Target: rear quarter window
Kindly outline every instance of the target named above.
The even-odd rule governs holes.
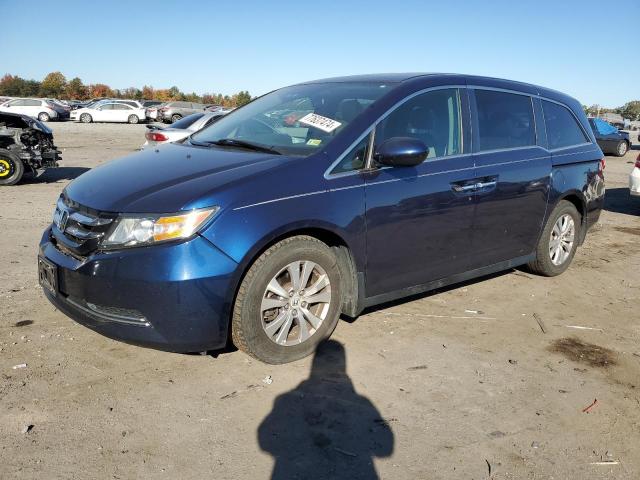
[[[580,126],[576,118],[567,107],[553,102],[542,100],[542,104],[547,134],[549,149],[556,149],[583,144],[590,141]]]
[[[479,150],[483,151],[535,146],[536,140],[533,106],[530,96],[497,91],[477,89],[475,93],[478,119],[479,141]]]

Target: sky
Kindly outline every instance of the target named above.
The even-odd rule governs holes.
[[[619,1],[607,0],[478,0],[366,1],[302,0],[168,1],[0,0],[1,35],[0,42],[0,75],[7,73],[40,80],[50,71],[60,71],[69,79],[78,75],[85,84],[103,82],[114,88],[141,87],[169,88],[174,85],[186,92],[232,94],[244,89],[256,96],[283,86],[307,80],[352,74],[398,72],[446,72],[484,75],[528,82],[563,91],[580,100],[583,104],[616,107],[640,98],[640,50],[637,39],[640,22],[640,0]]]

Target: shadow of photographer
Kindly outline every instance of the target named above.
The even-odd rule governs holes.
[[[264,420],[258,430],[258,439],[261,449],[271,454],[275,458],[272,480],[311,479],[379,479],[372,458],[389,456],[393,453],[394,439],[392,430],[369,399],[357,393],[346,371],[346,360],[344,347],[338,341],[330,340],[319,345],[314,358],[309,378],[301,383],[294,389],[278,397],[271,412]]]

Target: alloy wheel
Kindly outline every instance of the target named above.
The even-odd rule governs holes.
[[[565,263],[571,254],[575,238],[575,222],[571,215],[565,214],[559,217],[556,221],[551,232],[549,244],[549,253],[551,261],[554,265],[559,266]]]
[[[304,342],[316,333],[327,317],[332,299],[330,282],[329,277],[324,269],[316,263],[307,260],[292,262],[282,269],[271,279],[264,292],[260,308],[262,326],[269,339],[278,345],[285,346],[297,345]]]
[[[626,153],[628,148],[627,143],[623,141],[618,145],[618,152],[619,156],[624,156]]]

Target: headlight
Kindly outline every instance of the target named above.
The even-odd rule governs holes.
[[[218,206],[204,209],[193,210],[184,214],[156,215],[149,215],[123,216],[119,217],[111,233],[103,240],[101,245],[105,248],[117,248],[149,245],[174,240],[189,238],[220,210]]]

